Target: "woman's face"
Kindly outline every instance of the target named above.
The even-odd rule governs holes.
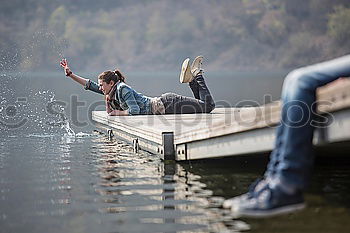
[[[98,81],[99,85],[99,89],[105,94],[103,95],[108,95],[112,88],[114,84],[114,81],[110,81],[110,83],[109,84],[105,82],[100,79]]]

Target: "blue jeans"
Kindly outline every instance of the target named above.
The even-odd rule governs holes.
[[[313,65],[295,70],[288,74],[283,84],[281,100],[282,99],[282,108],[280,125],[278,126],[274,150],[272,152],[270,156],[270,161],[265,176],[276,180],[289,187],[295,190],[303,190],[307,187],[314,161],[312,144],[314,127],[311,121],[315,119],[316,105],[316,89],[329,83],[341,77],[350,77],[350,54],[336,59]]]
[[[195,98],[180,95],[172,93],[166,93],[161,96],[161,100],[165,107],[165,114],[179,114],[202,113],[210,113],[215,107],[215,103],[206,84],[203,76],[200,75],[195,78],[189,84]]]

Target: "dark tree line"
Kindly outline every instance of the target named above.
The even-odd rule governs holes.
[[[91,71],[98,69],[120,67],[131,70],[158,70],[177,69],[183,57],[204,54],[208,59],[209,68],[215,70],[230,70],[287,69],[350,53],[350,2],[346,0],[196,0],[186,1],[156,0],[141,1],[109,0],[94,1],[90,0],[51,0],[0,0],[0,70],[57,70],[57,61],[63,57],[69,58],[75,67],[82,70]]]

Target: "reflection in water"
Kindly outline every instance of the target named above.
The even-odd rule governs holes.
[[[16,136],[0,137],[0,233],[5,232],[127,232],[241,232],[251,230],[255,232],[300,232],[306,229],[310,232],[346,232],[349,227],[349,211],[350,173],[348,160],[343,159],[331,166],[326,158],[326,164],[316,166],[311,187],[305,197],[309,207],[299,213],[263,220],[233,220],[229,210],[220,208],[223,199],[243,193],[254,179],[264,172],[267,160],[250,156],[237,159],[194,161],[190,164],[164,161],[158,156],[143,152],[135,154],[131,146],[116,140],[111,141],[99,135],[77,133],[75,137],[50,134],[30,134],[26,136]]]
[[[210,190],[206,189],[206,185],[199,181],[201,177],[193,174],[187,171],[179,164],[168,161],[163,162],[159,157],[142,152],[137,154],[133,154],[130,147],[122,143],[115,141],[106,145],[106,143],[96,143],[93,153],[98,157],[96,166],[98,167],[97,172],[102,179],[95,187],[96,192],[103,196],[103,201],[108,205],[100,210],[103,213],[112,214],[118,227],[118,232],[176,232],[180,231],[189,232],[197,231],[204,232],[223,232],[238,228],[248,230],[249,226],[240,221],[233,222],[230,217],[226,217],[226,221],[232,223],[224,224],[225,219],[223,210],[215,206],[215,202],[209,202],[212,195]],[[116,151],[124,150],[124,152],[116,154]]]

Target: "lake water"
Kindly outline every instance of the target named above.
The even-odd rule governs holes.
[[[348,158],[340,158],[330,164],[326,161],[331,158],[320,158],[316,166],[311,188],[306,194],[307,210],[285,216],[262,220],[233,219],[228,211],[219,207],[223,199],[245,192],[249,184],[263,172],[267,157],[263,155],[229,159],[196,161],[181,163],[162,161],[158,156],[145,152],[133,153],[132,147],[118,140],[109,140],[104,136],[96,133],[86,134],[81,133],[75,137],[61,135],[39,134],[0,137],[0,232],[217,232],[241,232],[249,230],[255,232],[347,232],[350,228],[350,174]]]
[[[305,196],[308,206],[305,210],[293,214],[267,219],[233,219],[229,211],[220,207],[223,200],[245,192],[250,183],[263,174],[269,155],[260,155],[223,159],[195,161],[178,163],[161,160],[159,156],[144,152],[134,153],[131,146],[117,139],[110,140],[103,135],[93,131],[94,127],[88,116],[92,103],[98,99],[95,95],[84,91],[64,79],[56,77],[23,77],[2,82],[7,88],[2,88],[0,116],[0,232],[173,232],[350,232],[350,158],[346,151],[319,151],[311,186]],[[276,77],[269,91],[254,92],[260,102],[264,93],[270,93],[273,97],[277,95],[281,80]],[[73,108],[72,99],[75,93],[84,103],[78,106],[78,110]],[[232,89],[237,96],[240,88],[232,85]],[[223,99],[231,94],[227,91],[220,94]],[[170,78],[163,81],[164,87],[169,82]],[[102,105],[98,102],[94,106],[101,109]],[[51,106],[55,113],[48,111],[48,106]],[[223,77],[221,82],[227,82],[228,78]],[[213,96],[218,92],[214,86]],[[233,100],[226,102],[237,103]]]

